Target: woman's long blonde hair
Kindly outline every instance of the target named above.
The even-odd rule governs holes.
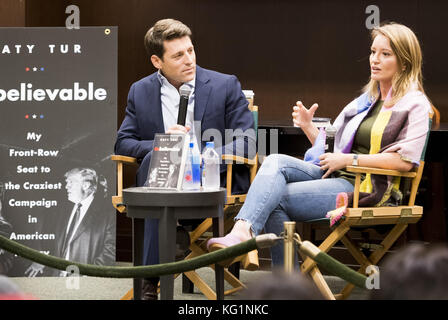
[[[424,93],[422,71],[422,54],[419,42],[413,31],[409,28],[401,24],[395,23],[387,23],[373,29],[371,33],[372,41],[380,34],[388,38],[392,49],[397,58],[398,67],[398,71],[394,76],[392,80],[392,99],[386,103],[388,107],[392,106],[406,94],[414,83],[417,84],[417,88]],[[377,99],[380,94],[378,88],[378,81],[371,79],[367,85],[363,88],[363,92],[368,92],[371,97]]]

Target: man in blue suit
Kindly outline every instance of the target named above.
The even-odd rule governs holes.
[[[125,117],[119,130],[114,153],[135,157],[142,161],[137,172],[137,186],[143,186],[147,178],[155,133],[184,133],[190,135],[190,141],[195,141],[201,151],[206,142],[213,136],[216,151],[220,154],[230,153],[252,157],[255,155],[255,138],[253,117],[248,109],[248,103],[242,92],[240,84],[236,77],[201,68],[196,65],[196,57],[189,28],[178,20],[166,19],[157,22],[145,35],[145,46],[153,65],[158,71],[134,83],[130,88]],[[143,260],[145,265],[159,263],[158,244],[158,221],[154,219],[145,219],[145,238]],[[249,186],[249,173],[247,168],[242,165],[233,169],[232,193],[245,193]],[[185,126],[177,125],[177,116],[179,105],[179,87],[186,84],[192,90],[189,99]],[[157,279],[144,279],[142,299],[157,299]],[[225,166],[221,164],[221,185],[225,186]]]

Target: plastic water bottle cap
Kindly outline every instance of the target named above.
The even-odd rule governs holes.
[[[190,148],[193,148],[194,147],[194,143],[192,142],[190,142],[189,145]]]
[[[211,142],[206,142],[206,147],[213,148],[214,148],[214,142],[213,141]]]
[[[254,96],[255,95],[253,90],[242,90],[243,94],[245,95],[246,99],[252,99]]]

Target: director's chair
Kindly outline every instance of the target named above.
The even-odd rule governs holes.
[[[342,218],[332,229],[330,233],[319,246],[320,250],[327,253],[340,241],[359,264],[358,272],[364,274],[368,266],[377,265],[386,253],[403,233],[409,224],[418,222],[423,214],[423,207],[415,205],[415,201],[424,166],[424,157],[429,136],[428,130],[426,142],[421,158],[419,167],[407,172],[374,168],[349,166],[345,169],[356,174],[353,198],[353,207],[347,208]],[[402,181],[403,189],[409,197],[406,205],[377,207],[358,207],[361,178],[361,174],[371,174],[398,177],[407,181]],[[347,298],[355,287],[349,282],[340,293],[335,294],[331,291],[318,266],[311,258],[302,255],[303,261],[301,268],[301,272],[310,276],[324,297],[331,300]],[[366,256],[366,244],[354,241],[347,235],[350,230],[364,230],[369,228],[381,228],[387,232],[379,245],[367,245],[368,248],[374,250]],[[317,219],[305,223],[313,224],[328,223],[329,219]],[[434,111],[429,118],[429,131],[431,128],[432,118]],[[329,214],[338,214],[337,209]]]

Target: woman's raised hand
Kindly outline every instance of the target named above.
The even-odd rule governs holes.
[[[304,128],[308,127],[312,122],[312,120],[314,116],[314,114],[318,107],[317,103],[314,104],[308,109],[303,105],[301,101],[297,101],[296,106],[293,106],[293,111],[292,115],[293,119],[293,123],[297,126]]]

